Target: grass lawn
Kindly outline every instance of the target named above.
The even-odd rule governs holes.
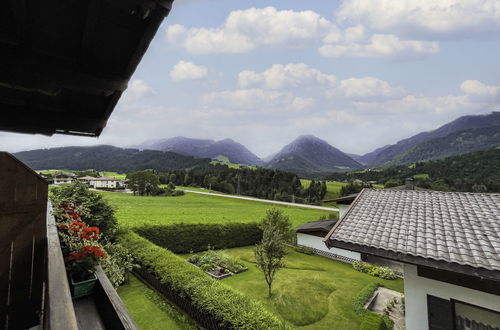
[[[216,223],[235,222],[257,222],[265,216],[265,211],[273,207],[283,210],[285,214],[289,216],[293,226],[297,226],[304,223],[315,220],[331,212],[283,205],[274,205],[265,203],[214,196],[187,193],[183,196],[171,197],[154,197],[134,196],[130,194],[107,192],[101,192],[105,197],[117,210],[116,215],[120,226],[131,227],[147,224],[189,223],[205,223],[212,222]]]
[[[263,275],[257,268],[254,263],[253,247],[244,247],[225,250],[229,255],[239,258],[249,267],[249,271],[221,280],[226,284],[263,303],[268,310],[295,326],[311,329],[358,329],[362,318],[355,312],[352,306],[353,300],[363,288],[372,283],[378,282],[388,288],[403,292],[403,281],[399,279],[391,281],[381,279],[355,271],[351,265],[315,255],[306,255],[290,249],[285,261],[287,267],[277,272],[273,288],[273,298],[267,299],[267,287]]]
[[[102,171],[98,173],[102,174],[101,175],[101,176],[114,178],[123,180],[126,179],[126,174],[121,174],[116,172]]]
[[[117,291],[139,329],[144,330],[161,330],[159,329],[172,330],[197,329],[194,323],[181,311],[177,307],[170,303],[154,290],[139,280],[135,276],[131,275],[130,282],[127,284],[119,287]]]

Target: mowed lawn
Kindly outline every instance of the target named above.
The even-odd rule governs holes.
[[[308,209],[291,206],[276,205],[265,203],[214,196],[187,193],[183,196],[171,197],[156,197],[134,196],[130,194],[107,192],[101,192],[105,197],[116,209],[116,216],[121,227],[133,227],[145,224],[197,223],[255,222],[260,220],[265,216],[266,210],[274,207],[281,210],[290,217],[293,226],[297,226],[307,222],[316,220],[331,213],[327,211]]]
[[[197,329],[195,323],[177,307],[171,303],[158,293],[142,282],[132,274],[128,284],[120,286],[117,291],[139,329],[144,330],[158,330],[162,329],[169,330],[178,330]]]
[[[377,282],[388,288],[403,292],[403,281],[399,279],[390,281],[377,278],[354,270],[351,265],[316,255],[308,255],[297,252],[289,248],[285,261],[286,267],[278,272],[273,287],[273,296],[269,300],[267,294],[267,286],[263,276],[254,263],[253,247],[245,247],[224,250],[230,255],[239,258],[249,267],[249,271],[221,280],[226,284],[259,301],[270,311],[295,326],[310,329],[358,329],[361,322],[362,317],[355,313],[352,305],[359,292],[369,284]]]

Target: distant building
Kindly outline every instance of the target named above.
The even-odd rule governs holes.
[[[48,178],[49,183],[56,185],[65,184],[70,184],[75,181],[74,180],[76,176],[74,173],[66,172],[59,172],[51,174],[49,180]]]
[[[79,180],[88,184],[92,187],[96,189],[113,189],[124,188],[125,184],[124,180],[116,179],[117,178],[98,177],[94,177],[87,176],[79,178]]]
[[[404,263],[405,314],[407,330],[436,329],[481,329],[496,330],[500,328],[500,194],[399,190],[384,190],[364,189],[357,196],[348,209],[326,237],[325,242],[330,249],[344,249]]]
[[[348,250],[332,248],[333,249],[328,249],[325,245],[323,241],[324,238],[334,226],[337,220],[320,220],[318,221],[314,221],[307,223],[295,228],[297,241],[297,245],[313,248],[316,254],[318,254],[338,260],[350,262],[362,259],[360,253],[354,252]]]

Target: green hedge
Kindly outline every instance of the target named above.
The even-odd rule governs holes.
[[[356,261],[352,263],[352,265],[355,270],[388,280],[393,280],[397,279],[395,272],[391,269],[387,267],[382,267],[378,266],[362,261]]]
[[[368,285],[361,290],[356,297],[353,302],[353,307],[356,313],[361,316],[365,315],[368,311],[364,308],[364,306],[373,295],[374,293],[380,285],[379,283],[373,283]]]
[[[362,320],[360,327],[360,330],[388,330],[388,329],[381,315],[376,314],[371,312],[367,313],[366,313]]]
[[[226,224],[196,224],[158,225],[151,225],[140,227],[134,229],[137,233],[160,247],[166,248],[175,253],[186,253],[197,252],[207,250],[209,245],[214,249],[219,249],[255,245],[262,239],[262,231],[258,228],[257,223],[228,223]]]
[[[215,319],[222,320],[221,328],[244,329],[282,329],[287,327],[280,320],[266,310],[262,305],[227,286],[221,282],[213,279],[197,268],[173,253],[154,244],[132,232],[127,232],[120,235],[119,239],[122,245],[128,248],[133,257],[157,276],[161,282],[176,291],[183,297],[188,297],[196,308],[203,312],[213,315]]]

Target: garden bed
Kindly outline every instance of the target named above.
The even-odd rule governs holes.
[[[189,257],[188,260],[190,263],[199,268],[215,279],[223,279],[239,273],[247,271],[249,269],[244,264],[236,259],[232,258],[223,252],[221,251],[209,250],[199,254],[195,254]]]

